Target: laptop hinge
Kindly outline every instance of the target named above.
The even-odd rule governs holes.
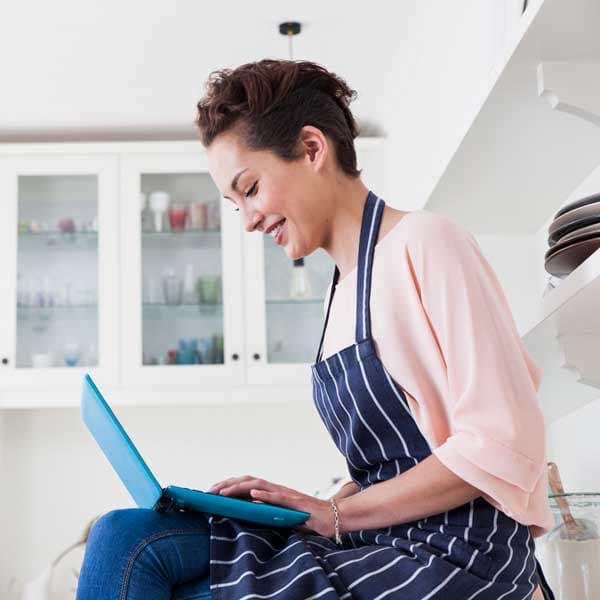
[[[153,510],[161,513],[169,511],[175,506],[175,500],[167,495],[167,488],[162,488],[162,494],[155,504]]]

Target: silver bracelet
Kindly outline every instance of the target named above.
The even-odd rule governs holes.
[[[337,545],[342,545],[342,540],[340,536],[339,525],[339,514],[335,499],[331,496],[330,501],[334,513],[335,523],[335,541]]]

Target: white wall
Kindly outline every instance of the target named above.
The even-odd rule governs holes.
[[[390,116],[389,123],[394,149],[390,155],[395,181],[396,202],[406,208],[416,208],[424,205],[445,165],[474,117],[474,104],[479,97],[478,93],[514,31],[514,24],[506,25],[506,6],[514,4],[511,0],[463,0],[459,2],[444,2],[437,0],[427,0],[421,2],[410,23],[410,28],[398,35],[394,61],[402,68],[383,69],[382,74],[382,103]]]

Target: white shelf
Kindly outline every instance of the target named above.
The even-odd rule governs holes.
[[[538,91],[538,68],[540,64],[561,61],[581,62],[600,60],[600,37],[597,32],[600,21],[600,2],[596,0],[533,0],[523,15],[514,37],[483,87],[477,110],[462,139],[457,140],[455,151],[439,178],[426,205],[427,209],[451,215],[475,233],[532,233],[538,230],[575,188],[600,162],[600,133],[597,128],[577,116],[554,110]]]
[[[542,299],[541,319],[522,336],[524,344],[531,356],[544,371],[538,397],[547,420],[551,422],[574,411],[588,403],[600,398],[600,250],[599,249]]]

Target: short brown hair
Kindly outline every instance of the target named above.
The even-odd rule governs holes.
[[[306,125],[317,127],[332,140],[339,167],[349,176],[358,177],[362,171],[357,169],[356,154],[353,141],[358,135],[358,126],[348,106],[357,95],[343,79],[314,62],[285,60],[264,59],[258,62],[246,63],[234,69],[223,69],[211,72],[205,85],[207,94],[198,102],[196,124],[200,131],[202,144],[207,148],[219,134],[236,127],[245,143],[251,150],[271,150],[281,159],[291,161],[299,158],[298,138],[301,128]]]

